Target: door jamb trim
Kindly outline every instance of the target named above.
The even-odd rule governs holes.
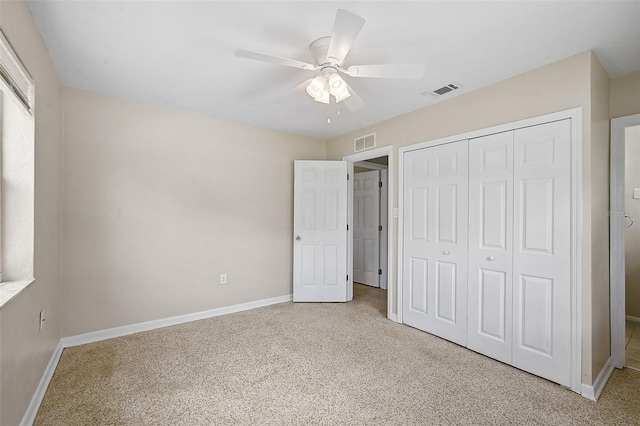
[[[610,227],[610,306],[611,362],[614,368],[624,368],[625,364],[624,331],[625,327],[625,278],[624,217],[619,214],[624,211],[625,161],[625,128],[640,125],[640,113],[611,119],[610,148],[610,209],[609,213]]]

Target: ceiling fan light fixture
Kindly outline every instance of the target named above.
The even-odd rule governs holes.
[[[306,88],[308,94],[315,99],[322,97],[325,87],[326,82],[323,77],[317,76],[312,80]]]
[[[276,56],[239,49],[234,53],[238,57],[272,63],[303,70],[315,71],[319,70],[322,75],[306,81],[295,87],[293,91],[297,92],[306,86],[306,93],[316,101],[325,104],[338,103],[351,97],[345,106],[349,111],[354,112],[363,109],[366,105],[345,79],[342,75],[347,75],[352,78],[422,79],[425,72],[425,64],[421,63],[407,64],[371,64],[355,65],[345,68],[343,64],[361,30],[366,22],[364,18],[346,10],[337,10],[331,35],[319,38],[308,45],[315,62],[309,63],[289,58]]]
[[[331,95],[335,98],[336,103],[340,102],[351,96],[351,94],[347,88],[347,84],[344,80],[338,73],[335,72],[328,75],[317,76],[313,78],[306,88],[307,92],[315,101],[326,104],[331,104]]]
[[[336,102],[340,102],[345,99],[352,95],[348,91],[346,82],[341,78],[341,76],[336,73],[329,76],[329,90],[331,94],[336,98]]]
[[[335,98],[337,103],[338,103],[350,97],[351,95],[351,93],[345,87],[344,90],[339,93],[335,94],[333,94]]]
[[[319,96],[315,97],[314,96],[314,100],[321,103],[330,104],[330,92],[325,89],[323,89]]]
[[[329,76],[329,84],[331,89],[333,89],[340,90],[343,86],[344,88],[345,83],[344,81],[338,73],[334,73]]]

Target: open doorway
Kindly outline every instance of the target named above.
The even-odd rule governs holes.
[[[365,298],[373,305],[380,308],[381,313],[387,317],[387,244],[386,238],[388,201],[387,196],[388,178],[388,155],[354,163],[353,190],[353,267],[354,299]]]
[[[387,268],[387,244],[385,231],[387,226],[387,219],[386,215],[388,207],[387,193],[386,189],[388,185],[388,157],[385,156],[354,163],[353,194],[353,204],[354,208],[353,217],[353,282],[387,290],[386,272]]]
[[[348,269],[353,277],[350,281],[350,296],[355,299],[367,299],[373,305],[381,307],[380,312],[389,318],[394,319],[391,304],[391,292],[389,288],[391,279],[390,264],[392,233],[392,205],[392,147],[388,146],[343,157],[348,163],[350,178],[348,201],[348,212],[350,225],[348,239]]]
[[[640,369],[640,173],[637,166],[640,161],[640,114],[613,119],[611,123],[611,183],[610,228],[611,242],[610,246],[611,274],[611,357],[613,366],[617,368],[630,367]]]

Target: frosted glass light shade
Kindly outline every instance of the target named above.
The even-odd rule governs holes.
[[[351,96],[347,88],[347,84],[346,83],[339,74],[335,73],[329,76],[329,90],[331,94],[336,98],[336,102],[340,102],[345,99]]]
[[[323,90],[320,96],[318,97],[314,97],[314,99],[315,101],[327,104],[331,103],[330,102],[330,94],[327,90]]]
[[[321,97],[324,91],[325,87],[325,79],[321,76],[316,76],[310,83],[306,88],[308,94],[315,99]]]
[[[334,90],[339,91],[345,86],[345,82],[344,81],[338,73],[334,73],[329,76],[329,81],[330,89],[333,93]]]
[[[345,90],[337,94],[334,94],[334,96],[336,100],[336,102],[340,102],[350,97],[351,95],[345,86]]]

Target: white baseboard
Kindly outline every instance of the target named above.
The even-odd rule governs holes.
[[[62,351],[66,348],[128,335],[189,322],[253,309],[270,305],[292,301],[292,294],[288,295],[270,298],[188,314],[150,321],[118,327],[62,338],[55,349],[22,420],[19,426],[32,426],[49,384],[59,361]]]
[[[63,346],[60,340],[55,349],[45,370],[27,409],[19,426],[31,426],[35,420],[39,408],[58,363],[63,350]]]
[[[627,315],[626,317],[625,317],[627,321],[636,322],[636,323],[640,323],[640,317],[636,317]]]
[[[188,314],[171,317],[102,330],[63,338],[61,340],[64,348],[95,342],[161,328],[214,317],[248,310],[266,306],[291,301],[293,295],[287,295],[224,307]]]
[[[611,362],[611,358],[609,358],[594,382],[593,385],[582,384],[582,390],[581,395],[584,397],[593,401],[597,401],[613,371],[613,366]]]

